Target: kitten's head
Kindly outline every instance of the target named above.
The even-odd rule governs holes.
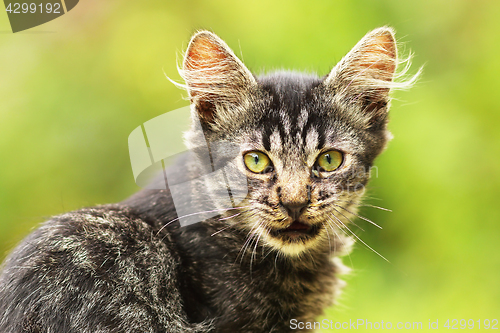
[[[226,155],[232,156],[226,166],[223,181],[244,177],[247,190],[238,207],[237,217],[227,221],[247,230],[249,235],[265,245],[292,256],[314,249],[328,246],[330,240],[343,232],[353,216],[370,175],[370,169],[376,156],[383,150],[390,136],[387,127],[390,89],[396,86],[394,78],[398,61],[394,33],[390,28],[379,28],[369,33],[324,77],[293,72],[279,72],[256,78],[220,38],[211,32],[201,31],[194,35],[187,49],[181,74],[185,80],[192,106],[193,126],[186,138],[191,147],[202,146],[205,140],[215,147],[236,147],[236,151],[228,148]],[[218,188],[216,184],[207,184],[209,188]],[[224,155],[224,148],[220,148],[219,155]],[[217,193],[211,198],[217,202]],[[224,184],[218,187],[227,190]]]

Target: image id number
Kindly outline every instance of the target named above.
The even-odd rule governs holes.
[[[61,14],[61,3],[56,3],[52,4],[52,3],[41,4],[31,3],[12,3],[14,4],[9,3],[6,9],[7,12],[16,14],[27,13],[48,13]]]
[[[448,319],[445,323],[443,327],[449,329],[498,329],[498,319],[494,319],[490,320],[488,319],[480,320],[476,320],[470,319],[466,321],[465,319]]]

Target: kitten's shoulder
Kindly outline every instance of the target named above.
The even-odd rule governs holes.
[[[155,222],[145,220],[123,205],[107,205],[93,208],[88,208],[60,215],[46,222],[21,243],[5,263],[0,279],[0,332],[18,331],[99,332],[123,331],[136,332],[158,332],[172,325],[172,332],[181,332],[171,317],[175,312],[182,317],[182,310],[178,291],[176,270],[179,260],[171,245],[168,234],[159,232]],[[189,327],[184,327],[185,331],[192,332]]]
[[[137,215],[126,206],[118,205],[105,205],[97,207],[86,208],[56,216],[43,224],[21,243],[6,262],[4,269],[8,269],[12,261],[29,263],[30,268],[59,265],[73,265],[77,268],[98,274],[99,269],[107,265],[101,261],[116,255],[115,260],[124,259],[123,255],[137,248],[149,248],[154,245],[161,246],[160,242],[155,241],[154,233],[158,231],[155,221],[147,221]],[[168,235],[163,234],[168,239]],[[161,242],[165,244],[169,242]]]

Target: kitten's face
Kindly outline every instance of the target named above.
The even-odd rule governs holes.
[[[289,255],[297,255],[314,248],[326,247],[347,230],[347,226],[356,213],[356,206],[367,182],[373,161],[383,148],[389,135],[386,129],[389,84],[394,73],[396,57],[393,35],[389,29],[379,29],[368,35],[323,79],[313,76],[287,72],[277,73],[256,79],[217,36],[207,32],[201,32],[193,37],[186,56],[183,73],[193,102],[193,109],[202,124],[204,137],[210,142],[227,142],[239,147],[239,152],[227,172],[227,177],[245,175],[248,181],[248,194],[239,206],[240,214],[236,220],[238,225],[248,231],[249,237]],[[194,141],[200,137],[193,128],[190,138]]]
[[[236,143],[240,150],[239,155],[235,160],[239,172],[245,174],[248,180],[248,194],[240,221],[249,230],[267,244],[287,254],[295,255],[315,246],[326,246],[344,232],[356,210],[356,205],[364,191],[373,160],[385,142],[384,131],[374,132],[357,127],[355,122],[340,116],[348,110],[340,110],[340,106],[331,105],[328,91],[322,85],[322,80],[315,77],[288,73],[277,73],[258,79],[258,102],[249,107],[248,112],[254,116],[246,118],[246,122],[235,126],[230,123],[224,124],[225,134],[217,137]]]

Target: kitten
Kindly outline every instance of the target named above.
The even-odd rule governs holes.
[[[0,277],[0,332],[290,332],[290,320],[311,321],[332,303],[342,284],[338,277],[345,269],[338,257],[348,252],[352,241],[346,227],[353,218],[375,157],[383,150],[390,136],[387,127],[390,89],[412,84],[393,82],[398,62],[393,29],[383,27],[370,32],[324,77],[293,72],[278,72],[259,77],[254,76],[219,37],[208,31],[196,32],[189,44],[181,71],[191,100],[192,128],[186,135],[187,144],[193,154],[179,158],[169,170],[170,179],[182,185],[183,205],[202,212],[205,206],[215,207],[219,215],[181,228],[171,190],[143,190],[121,203],[82,209],[54,217],[32,233],[13,251],[4,264]],[[244,178],[244,191],[233,190],[226,184]],[[210,154],[221,158],[207,160],[197,147],[207,146]],[[216,177],[203,177],[215,170],[222,170]]]

